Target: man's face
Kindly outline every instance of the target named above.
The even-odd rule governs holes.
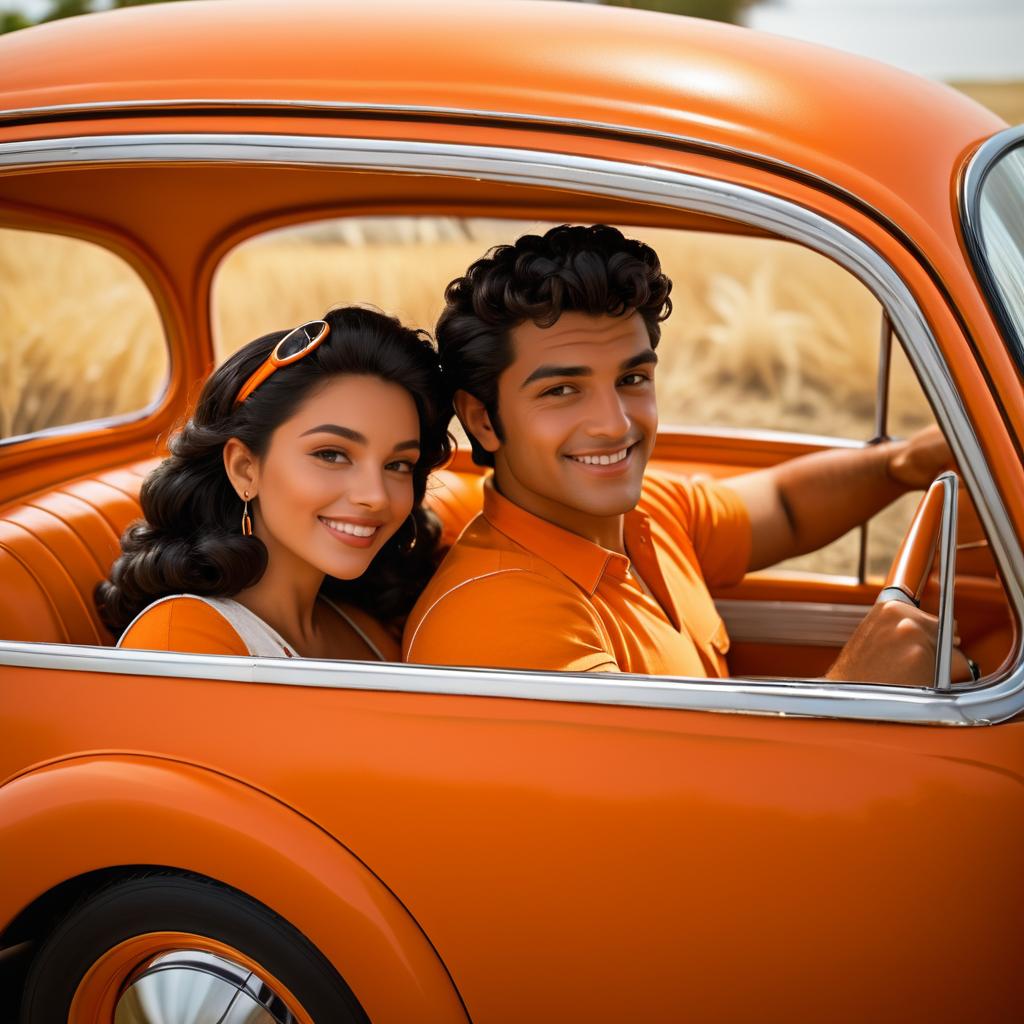
[[[639,500],[645,468],[657,434],[657,412],[654,382],[655,355],[642,317],[634,312],[624,316],[591,316],[570,311],[548,328],[527,322],[511,330],[515,359],[499,378],[498,413],[505,437],[494,453],[496,485],[505,496],[527,510],[583,536],[602,536],[606,522],[631,510]]]

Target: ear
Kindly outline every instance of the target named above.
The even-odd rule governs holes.
[[[452,398],[457,415],[465,430],[488,452],[495,453],[502,444],[494,429],[489,415],[482,401],[465,390],[457,390]]]
[[[232,486],[241,500],[247,491],[249,500],[257,496],[259,485],[259,461],[245,443],[233,437],[226,442],[223,451],[223,460],[226,473]]]

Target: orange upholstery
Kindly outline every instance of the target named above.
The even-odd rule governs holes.
[[[442,470],[433,474],[428,482],[426,503],[440,518],[442,525],[441,546],[450,547],[471,519],[482,509],[484,476],[478,473]]]
[[[96,585],[106,575],[119,550],[119,537],[128,524],[140,515],[138,496],[142,481],[159,460],[150,459],[72,481],[55,490],[39,493],[0,509],[0,639],[7,640],[97,645],[111,645],[115,640],[100,621],[91,596]],[[443,521],[443,544],[451,544],[482,504],[482,476],[445,470],[434,475],[428,488],[428,503]]]

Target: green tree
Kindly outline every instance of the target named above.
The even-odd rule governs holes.
[[[51,0],[50,12],[40,19],[40,22],[48,22],[74,16],[91,13],[92,7],[90,0]]]
[[[728,22],[737,23],[741,12],[749,4],[750,0],[600,0],[604,4],[616,6],[644,9],[691,16]]]
[[[119,8],[138,6],[146,4],[165,2],[165,0],[115,0],[100,7],[95,0],[50,0],[49,10],[34,22],[21,13],[0,13],[0,34],[28,27],[38,23],[48,22],[79,15],[92,13],[98,9]]]
[[[31,22],[22,14],[13,12],[0,13],[0,34],[31,26]]]

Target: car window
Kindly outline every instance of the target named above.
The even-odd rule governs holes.
[[[160,317],[150,292],[135,271],[121,257],[82,239],[24,230],[0,228],[0,439],[24,435],[54,427],[124,415],[144,409],[159,396],[169,376],[168,352]]]
[[[1012,335],[1006,339],[1016,351],[1020,360],[1024,349],[1024,143],[1018,143],[997,156],[991,166],[984,170],[978,194],[971,199],[977,203],[977,219],[974,228],[968,225],[968,235],[976,262],[997,307],[1002,312],[1005,326]]]
[[[653,245],[673,283],[673,313],[663,326],[658,377],[661,428],[696,427],[729,431],[770,430],[864,442],[876,438],[879,427],[879,351],[883,318],[880,303],[858,279],[819,253],[785,240],[747,235],[622,226],[626,232]],[[355,217],[306,224],[256,236],[229,253],[218,270],[213,297],[216,355],[219,362],[253,337],[300,323],[335,304],[370,303],[410,324],[432,329],[442,309],[444,286],[489,248],[529,231],[544,232],[549,223],[448,217]],[[866,535],[859,530],[818,551],[783,564],[784,569],[854,576],[864,570],[884,575],[917,502],[912,496],[877,517]],[[887,433],[903,437],[933,421],[931,411],[899,345],[894,343],[888,382]]]

